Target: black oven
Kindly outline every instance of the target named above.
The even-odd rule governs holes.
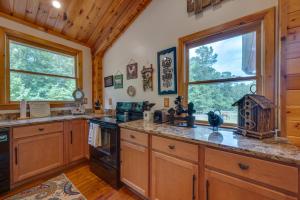
[[[138,120],[143,118],[143,114],[144,102],[118,102],[116,108],[116,117],[106,117],[94,118],[90,120],[90,123],[98,124],[101,131],[101,143],[97,148],[90,146],[90,168],[92,172],[105,181],[117,189],[121,187],[120,174],[120,129],[118,124],[123,123],[129,121]]]
[[[90,120],[90,123],[98,124],[101,131],[101,146],[95,148],[95,147],[90,146],[90,165],[91,171],[112,185],[113,187],[118,188],[121,186],[119,178],[120,174],[120,130],[117,124],[112,124],[107,122],[103,122],[95,119],[96,120]]]

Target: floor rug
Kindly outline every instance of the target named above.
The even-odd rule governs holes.
[[[61,175],[49,180],[42,184],[32,188],[24,191],[8,198],[5,200],[86,200],[86,198],[82,195],[68,178],[63,174],[61,174]]]

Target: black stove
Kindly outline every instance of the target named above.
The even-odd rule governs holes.
[[[121,187],[120,174],[120,129],[118,125],[125,122],[142,119],[143,117],[143,112],[144,102],[118,102],[116,109],[116,116],[109,116],[98,118],[94,118],[90,120],[90,123],[97,124],[101,130],[101,139],[102,143],[101,146],[97,147],[90,146],[90,165],[91,171],[117,189]]]

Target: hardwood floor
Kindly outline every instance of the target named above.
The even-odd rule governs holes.
[[[89,166],[86,164],[82,164],[80,165],[65,171],[64,172],[66,175],[80,192],[89,200],[140,200],[140,198],[124,187],[117,191],[110,186],[102,180],[100,179],[89,170]],[[0,199],[4,199],[6,197],[11,196],[25,190],[40,184],[57,175],[56,175],[35,181],[31,183],[15,189],[4,196],[0,196]]]

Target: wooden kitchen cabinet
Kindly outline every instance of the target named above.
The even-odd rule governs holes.
[[[121,141],[121,181],[145,197],[149,196],[148,190],[149,184],[148,185],[149,177],[149,158],[148,154],[149,152],[147,147],[142,146],[131,143],[125,141]]]
[[[26,137],[13,140],[13,183],[15,183],[50,170],[63,166],[63,132],[56,132],[54,133],[44,134],[31,137]]]
[[[88,142],[86,137],[85,136],[84,132],[85,132],[84,128],[85,128],[84,120],[74,120],[67,122],[69,124],[69,128],[67,134],[66,143],[68,143],[64,146],[66,146],[68,150],[67,153],[69,154],[68,157],[68,161],[71,162],[77,161],[84,158],[85,156],[85,151],[86,143]]]
[[[221,173],[211,170],[206,169],[205,172],[206,187],[205,192],[206,200],[222,200],[226,199],[235,200],[297,200],[297,197],[292,197],[287,195],[252,183]]]
[[[151,195],[151,199],[156,200],[189,200],[198,199],[198,165],[157,152],[152,151],[152,166]]]

